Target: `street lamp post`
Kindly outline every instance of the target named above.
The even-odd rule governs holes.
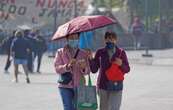
[[[74,17],[77,17],[78,16],[77,9],[77,0],[74,0]]]
[[[148,33],[148,0],[145,0],[145,12],[146,26],[146,33]],[[145,47],[145,54],[142,54],[143,57],[152,57],[154,55],[150,54],[149,53],[149,47],[147,47],[149,46]]]
[[[158,30],[160,34],[161,26],[161,18],[162,20],[161,15],[161,0],[158,0],[158,6],[159,18],[159,29]]]
[[[55,4],[54,13],[54,32],[56,32],[57,24],[57,19],[58,13],[57,15],[58,4],[57,0],[55,0]]]
[[[145,14],[146,26],[146,30],[148,33],[148,0],[145,0]]]
[[[112,6],[113,8],[112,4],[112,0],[110,0],[110,11],[112,14]]]
[[[53,17],[54,21],[53,19],[53,33],[52,37],[56,31],[57,27],[57,18],[58,14],[57,13],[58,5],[58,1],[56,0],[55,1],[54,13]],[[55,52],[56,46],[55,42],[51,42],[51,44],[50,44],[52,48],[51,50],[52,51],[50,56],[49,54],[49,57],[55,57]]]

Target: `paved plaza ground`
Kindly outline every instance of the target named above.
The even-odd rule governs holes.
[[[127,75],[124,83],[123,100],[121,110],[173,110],[173,54],[173,50],[164,50],[160,51],[151,51],[154,57],[152,58],[144,58],[140,55],[145,52],[141,51],[129,51],[127,52],[129,59],[131,67],[131,72]],[[6,56],[1,55],[0,58],[0,110],[63,110],[60,97],[57,88],[56,82],[57,76],[55,73],[53,66],[53,58],[48,58],[46,54],[43,59],[43,63],[41,67],[41,74],[30,74],[31,80],[31,84],[25,84],[25,78],[23,74],[23,70],[20,68],[21,73],[19,76],[19,83],[17,84],[11,82],[13,75],[13,66],[10,67],[10,74],[4,74],[3,69],[6,60]],[[96,80],[96,75],[92,75],[93,82],[97,81]]]

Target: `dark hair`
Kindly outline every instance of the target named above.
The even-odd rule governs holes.
[[[17,30],[13,30],[12,34],[14,37]]]
[[[28,35],[30,32],[30,30],[24,30],[24,35]]]
[[[106,39],[111,37],[115,39],[117,39],[117,34],[115,32],[107,31],[105,34],[104,38]]]
[[[72,34],[70,34],[65,37],[68,39],[70,35],[74,35]],[[77,34],[79,38],[80,34],[79,32],[77,33],[73,33],[76,34]]]

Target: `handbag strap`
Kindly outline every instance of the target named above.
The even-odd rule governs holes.
[[[76,59],[79,53],[80,49],[78,48],[73,58]],[[74,80],[72,78],[72,83],[74,83]]]
[[[80,50],[81,49],[77,49],[77,50],[73,58],[76,59]]]

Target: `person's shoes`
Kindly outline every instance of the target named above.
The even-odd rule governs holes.
[[[29,70],[28,72],[31,74],[34,74],[34,72]]]
[[[18,83],[18,79],[13,79],[12,82],[14,83]]]
[[[29,84],[30,83],[30,79],[28,78],[26,78],[26,82]]]
[[[40,74],[42,72],[38,71],[36,72]]]
[[[7,74],[11,73],[7,70],[4,70],[5,75],[6,74]]]

